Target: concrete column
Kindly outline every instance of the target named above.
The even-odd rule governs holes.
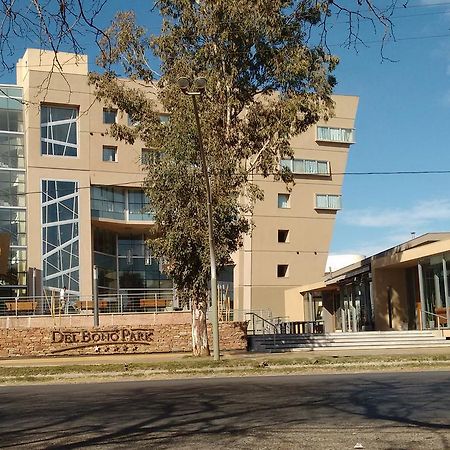
[[[347,330],[347,322],[346,313],[344,305],[344,288],[341,288],[340,293],[340,300],[341,320],[341,324],[342,332],[346,332]]]
[[[442,306],[442,301],[440,291],[440,287],[439,276],[438,274],[434,274],[434,279],[435,299],[435,307],[437,308],[441,308]]]
[[[421,323],[422,321],[421,330],[426,329],[426,317],[425,308],[426,308],[424,292],[423,273],[422,266],[419,262],[418,265],[418,271],[419,291],[421,307]]]
[[[446,261],[444,256],[443,254],[442,259],[443,277],[444,285],[445,305],[446,309],[447,323],[447,328],[450,327],[450,317],[449,298],[448,281],[447,274],[447,270]]]

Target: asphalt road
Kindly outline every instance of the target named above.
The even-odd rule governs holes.
[[[96,448],[100,449],[171,448],[194,449],[218,448],[259,449],[353,449],[359,443],[366,449],[450,449],[450,372],[423,372],[419,373],[395,373],[226,378],[63,385],[49,385],[0,387],[0,448],[56,449]]]

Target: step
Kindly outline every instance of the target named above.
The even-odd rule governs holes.
[[[337,339],[324,337],[307,338],[301,337],[291,337],[279,336],[274,339],[273,337],[261,338],[251,338],[252,342],[265,343],[277,342],[282,343],[296,343],[300,344],[317,343],[343,343],[341,344],[349,343],[362,344],[393,342],[401,343],[406,342],[417,343],[438,341],[447,342],[446,338],[433,336],[411,337],[386,337],[382,339],[370,338],[354,338],[350,337]]]
[[[359,345],[355,343],[342,344],[338,344],[312,345],[294,345],[296,344],[289,345],[283,344],[267,345],[263,346],[268,349],[284,348],[288,349],[297,348],[342,348],[346,349],[351,348],[389,348],[412,347],[414,348],[419,347],[450,347],[450,344],[446,342],[431,342],[407,343],[403,342],[401,343],[387,342],[383,344],[379,344],[367,345],[368,344]]]
[[[450,346],[450,341],[441,336],[437,336],[431,331],[401,331],[399,332],[373,332],[351,333],[334,333],[321,335],[313,334],[303,335],[305,334],[295,335],[288,334],[278,335],[267,335],[261,335],[249,336],[249,345],[253,350],[260,351],[295,351],[328,349],[333,350],[341,349],[344,350],[351,350],[403,348],[414,348],[443,347]]]

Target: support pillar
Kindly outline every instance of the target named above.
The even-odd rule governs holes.
[[[450,316],[449,297],[448,282],[446,261],[444,256],[443,254],[442,259],[443,277],[444,287],[445,303],[447,322],[447,328],[449,328],[450,326]]]
[[[421,330],[427,329],[426,328],[426,313],[425,308],[426,308],[424,292],[423,273],[422,266],[419,262],[418,265],[418,272],[419,290],[421,309]]]

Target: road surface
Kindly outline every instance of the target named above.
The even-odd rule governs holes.
[[[358,444],[367,449],[450,449],[450,372],[436,372],[289,376],[237,378],[220,378],[65,385],[44,385],[0,387],[0,448],[55,449],[95,448],[100,449],[170,448],[193,449],[352,449]]]

